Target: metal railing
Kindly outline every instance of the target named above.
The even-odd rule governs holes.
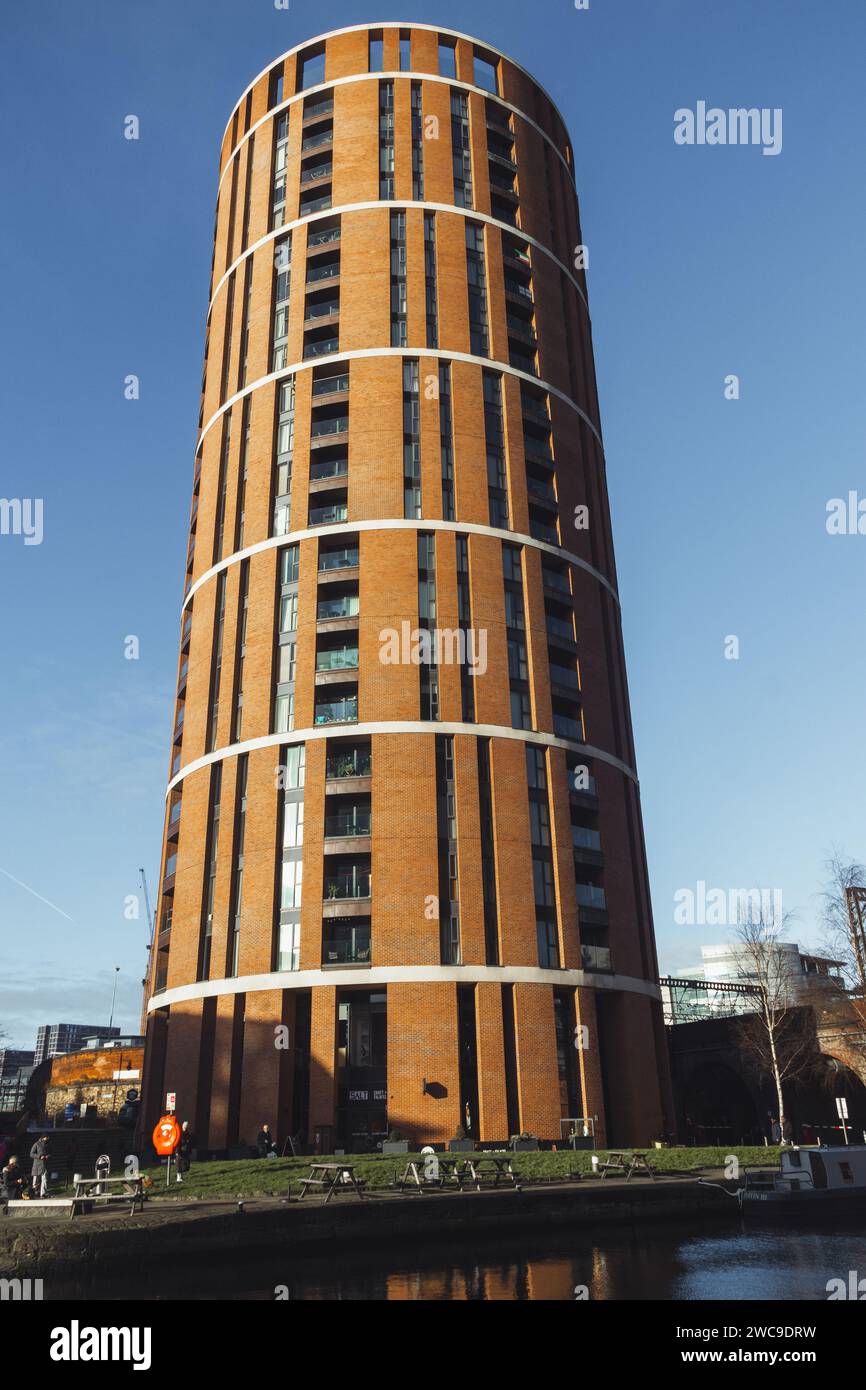
[[[579,906],[600,910],[606,910],[606,898],[604,889],[592,884],[578,882],[575,886],[575,895]]]
[[[358,700],[356,696],[351,696],[335,701],[319,703],[315,708],[315,725],[334,723],[357,721],[358,713]]]
[[[325,898],[330,901],[337,900],[348,900],[368,898],[371,896],[371,870],[356,867],[346,872],[341,872],[327,877],[325,885]]]
[[[367,777],[371,775],[372,762],[371,753],[365,750],[354,750],[350,752],[329,755],[326,760],[326,777],[331,780],[360,777]]]
[[[344,648],[318,652],[316,656],[316,671],[323,671],[358,669],[358,648]]]
[[[357,616],[359,609],[359,599],[357,595],[345,595],[338,598],[319,600],[317,607],[317,619],[326,620],[330,618],[340,618]]]
[[[359,547],[347,547],[339,550],[321,552],[319,556],[318,569],[324,571],[335,569],[357,567],[359,563]]]

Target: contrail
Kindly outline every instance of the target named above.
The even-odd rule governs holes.
[[[75,921],[65,912],[26,884],[14,877],[11,873],[0,867],[0,872],[16,884],[61,915],[74,925],[76,925]]]

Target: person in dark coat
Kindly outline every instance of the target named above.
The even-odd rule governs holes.
[[[176,1182],[182,1183],[182,1175],[190,1170],[193,1144],[193,1137],[189,1128],[189,1121],[184,1120],[181,1129],[181,1133],[176,1152]]]
[[[256,1145],[258,1158],[266,1158],[275,1146],[273,1138],[270,1132],[268,1123],[264,1123],[257,1137]]]
[[[0,1196],[4,1200],[20,1199],[25,1189],[25,1177],[19,1166],[17,1157],[13,1154],[0,1174]]]
[[[43,1198],[47,1196],[48,1188],[48,1179],[49,1143],[47,1136],[43,1136],[35,1142],[30,1151],[30,1157],[32,1161],[31,1183],[34,1197]]]

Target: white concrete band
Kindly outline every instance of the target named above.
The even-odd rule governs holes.
[[[274,58],[246,87],[236,102],[224,127],[223,140],[233,119],[235,111],[239,111],[242,103],[258,82],[276,66],[295,54],[329,39],[349,33],[390,29],[414,29],[437,33],[470,42],[508,62],[525,76],[547,99],[568,133],[567,124],[560,110],[550,94],[534,76],[511,56],[486,41],[475,36],[441,26],[409,21],[397,22],[386,22],[348,26],[314,35]],[[377,78],[402,77],[412,77],[423,80],[438,80],[455,84],[477,92],[498,102],[516,112],[535,125],[531,118],[496,94],[481,88],[439,75],[406,68],[390,73],[380,72],[350,75],[345,79],[336,79],[308,88],[296,94],[293,100],[307,96],[343,80],[354,80],[366,76]],[[554,144],[544,131],[540,131],[544,138]],[[233,155],[243,141],[239,141],[231,153]],[[567,161],[563,161],[568,169]],[[569,168],[573,180],[574,175]]]
[[[203,428],[196,446],[196,456],[200,453],[205,438],[212,427],[226,412],[257,389],[302,371],[347,361],[388,356],[463,362],[512,376],[560,400],[581,418],[593,434],[603,452],[603,444],[600,433],[584,411],[565,393],[543,379],[514,367],[510,364],[476,354],[421,347],[394,347],[389,346],[357,349],[329,354],[323,358],[302,360],[259,378],[231,396],[215,411]]]
[[[446,734],[505,739],[558,748],[577,753],[586,758],[598,759],[619,770],[637,784],[637,772],[615,756],[592,745],[562,738],[556,735],[506,726],[450,721],[408,721],[376,721],[303,727],[282,733],[272,733],[219,748],[183,766],[167,785],[166,798],[190,774],[221,760],[269,747],[289,746],[323,739],[345,737],[363,738],[379,734],[422,735]]]
[[[204,981],[176,987],[151,996],[146,1007],[148,1012],[183,1002],[224,995],[317,987],[380,986],[409,983],[481,983],[545,985],[555,987],[592,988],[600,991],[633,993],[660,1001],[660,987],[652,981],[614,974],[598,974],[581,970],[554,970],[535,967],[465,965],[461,966],[388,966],[357,969],[317,969],[269,973]]]
[[[201,574],[191,586],[184,599],[181,612],[187,607],[199,587],[230,566],[261,552],[325,535],[329,537],[363,532],[395,530],[450,531],[459,534],[473,534],[493,537],[507,543],[530,546],[576,566],[592,576],[608,591],[619,607],[618,594],[606,577],[586,561],[565,549],[524,534],[476,523],[462,523],[439,520],[384,518],[324,525],[290,532],[278,537],[270,537],[229,555]]]
[[[338,205],[296,218],[262,236],[231,263],[215,286],[208,307],[209,320],[217,295],[222,286],[244,260],[270,241],[276,240],[302,225],[330,218],[334,215],[383,208],[403,211],[416,208],[420,210],[456,214],[470,220],[486,223],[518,237],[546,255],[569,280],[576,290],[589,318],[589,306],[582,288],[568,267],[545,245],[522,230],[489,214],[450,204],[421,200],[395,200],[369,200],[356,203]]]

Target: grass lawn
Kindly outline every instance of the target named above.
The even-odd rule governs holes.
[[[202,1162],[193,1164],[180,1187],[173,1178],[166,1188],[164,1167],[152,1167],[144,1170],[153,1180],[150,1198],[175,1197],[227,1198],[265,1196],[285,1196],[290,1180],[294,1194],[299,1192],[297,1180],[309,1174],[310,1162],[341,1160],[308,1156],[297,1158]],[[754,1146],[735,1148],[670,1148],[650,1151],[649,1162],[656,1172],[696,1172],[703,1168],[722,1168],[729,1153],[735,1154],[741,1165],[752,1167],[776,1167],[778,1162],[779,1147]],[[590,1151],[529,1152],[512,1155],[514,1172],[529,1180],[547,1180],[566,1177],[574,1173],[589,1174],[592,1170]],[[357,1176],[365,1179],[369,1189],[388,1186],[407,1161],[407,1155],[372,1155],[343,1156],[355,1166]],[[604,1160],[608,1151],[598,1150],[597,1155]]]

